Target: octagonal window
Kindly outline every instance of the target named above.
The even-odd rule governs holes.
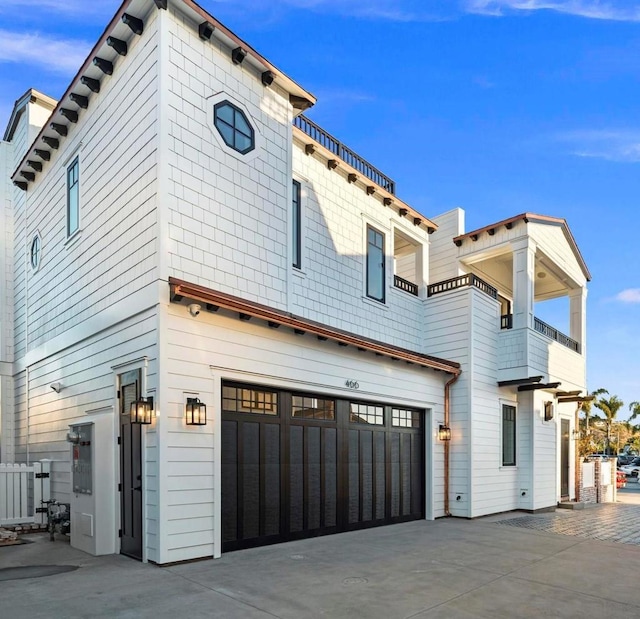
[[[214,123],[226,145],[242,154],[246,154],[255,148],[255,135],[254,130],[243,111],[228,101],[224,101],[214,105]]]

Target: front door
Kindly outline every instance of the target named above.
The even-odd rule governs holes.
[[[561,422],[561,498],[569,498],[569,450],[570,444],[570,421],[566,419],[562,419]]]
[[[137,424],[132,424],[130,418],[130,404],[141,397],[141,375],[140,370],[135,370],[119,375],[119,403],[120,485],[121,519],[121,553],[136,559],[142,560],[142,489],[141,426]]]

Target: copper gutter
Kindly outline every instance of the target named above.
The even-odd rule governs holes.
[[[444,443],[444,508],[445,516],[451,516],[449,501],[450,471],[450,440],[446,440]],[[444,385],[444,424],[446,427],[450,427],[450,387],[458,380],[460,373],[458,372]]]
[[[458,363],[422,354],[367,338],[313,321],[257,303],[171,277],[169,279],[172,302],[180,302],[184,297],[264,320],[272,324],[285,326],[344,344],[353,346],[384,356],[456,375],[460,374],[460,367]]]

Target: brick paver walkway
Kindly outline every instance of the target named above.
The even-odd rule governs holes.
[[[512,526],[540,531],[584,538],[618,542],[628,544],[640,545],[640,505],[628,505],[627,504],[604,504],[581,510],[559,510],[553,513],[519,516],[498,521],[497,524]]]

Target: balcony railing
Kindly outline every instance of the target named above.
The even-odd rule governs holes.
[[[534,316],[534,330],[576,352],[580,353],[580,344],[576,341]],[[501,329],[511,329],[513,325],[513,314],[501,315]]]
[[[576,352],[580,353],[580,344],[576,341],[547,324],[539,319],[534,317],[534,330],[554,340]]]
[[[308,136],[359,172],[365,177],[390,193],[395,195],[395,182],[335,138],[302,114],[294,118],[293,124]]]
[[[461,276],[433,284],[428,287],[428,297],[441,293],[461,288],[473,286],[477,288],[492,298],[497,299],[498,293],[496,289],[480,278],[472,274],[466,274]]]
[[[418,285],[409,281],[404,279],[398,275],[394,275],[394,286],[397,288],[416,296],[418,296]]]
[[[501,315],[501,326],[500,324],[501,329],[511,329],[513,325],[513,315],[511,314],[507,314],[505,315]]]

